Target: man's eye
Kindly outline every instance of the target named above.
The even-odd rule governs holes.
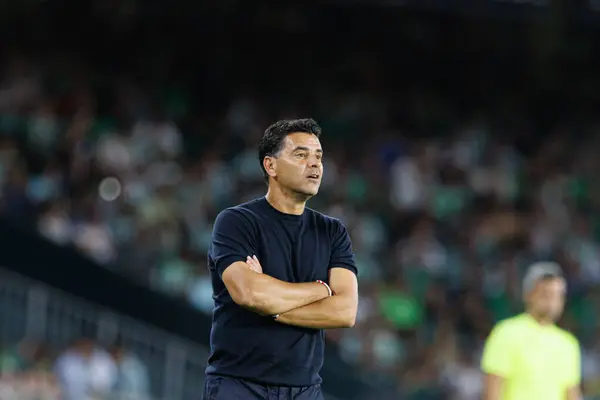
[[[306,156],[306,154],[302,153],[298,153],[295,155],[299,158],[305,158]]]

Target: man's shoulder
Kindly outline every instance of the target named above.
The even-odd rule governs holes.
[[[557,336],[561,342],[564,346],[579,351],[579,341],[574,334],[560,327],[555,326],[555,332]]]
[[[327,225],[335,227],[345,228],[344,224],[339,219],[325,214],[316,210],[306,207],[306,213],[310,214],[314,219]]]
[[[261,209],[262,207],[261,198],[243,203],[223,209],[217,216],[217,219],[244,219],[251,218],[257,214],[262,213]]]
[[[221,212],[229,211],[246,212],[251,211],[255,211],[264,208],[264,203],[266,200],[262,197],[258,198],[226,208]]]
[[[501,320],[495,324],[492,332],[498,335],[510,335],[514,333],[522,330],[527,324],[527,322],[523,315],[521,314]]]
[[[493,364],[497,358],[501,358],[510,352],[520,333],[522,325],[521,320],[518,315],[500,321],[496,323],[485,341],[484,350],[484,355],[482,361],[482,365],[487,366],[491,363]]]
[[[497,323],[492,331],[498,335],[521,335],[524,330],[531,329],[531,318],[525,314],[521,314],[516,316],[508,318]],[[570,332],[555,325],[551,328],[558,339],[567,346],[572,347],[579,347],[579,340]]]

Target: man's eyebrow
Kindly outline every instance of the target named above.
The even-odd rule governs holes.
[[[303,146],[298,146],[292,150],[292,152],[301,151],[310,151],[310,148]],[[316,150],[317,153],[323,153],[323,150],[319,148],[319,149]]]

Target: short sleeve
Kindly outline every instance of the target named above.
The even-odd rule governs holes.
[[[351,241],[349,234],[345,226],[338,220],[334,220],[335,227],[333,230],[332,247],[329,268],[341,268],[348,269],[357,275],[357,269]]]
[[[243,215],[241,211],[234,209],[226,209],[219,214],[216,219],[214,224],[211,244],[209,252],[209,257],[221,278],[225,269],[236,262],[245,261],[248,256],[256,255],[256,240],[250,221]]]
[[[500,323],[494,327],[485,344],[482,358],[481,367],[484,373],[491,374],[504,378],[507,378],[511,376],[513,367],[511,361],[512,360],[511,341],[510,333],[506,324]]]
[[[570,335],[569,336],[569,346],[570,350],[568,354],[568,359],[566,367],[568,367],[563,370],[568,374],[566,382],[568,388],[581,385],[581,373],[582,367],[581,354],[581,350],[578,342],[576,338]]]

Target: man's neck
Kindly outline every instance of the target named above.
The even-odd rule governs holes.
[[[304,212],[306,200],[299,199],[294,194],[284,190],[277,186],[274,185],[270,186],[266,195],[266,199],[273,208],[285,214],[300,215]]]
[[[554,321],[548,318],[542,317],[533,313],[529,311],[526,311],[527,314],[536,321],[539,325],[544,326],[549,326],[554,324]]]

